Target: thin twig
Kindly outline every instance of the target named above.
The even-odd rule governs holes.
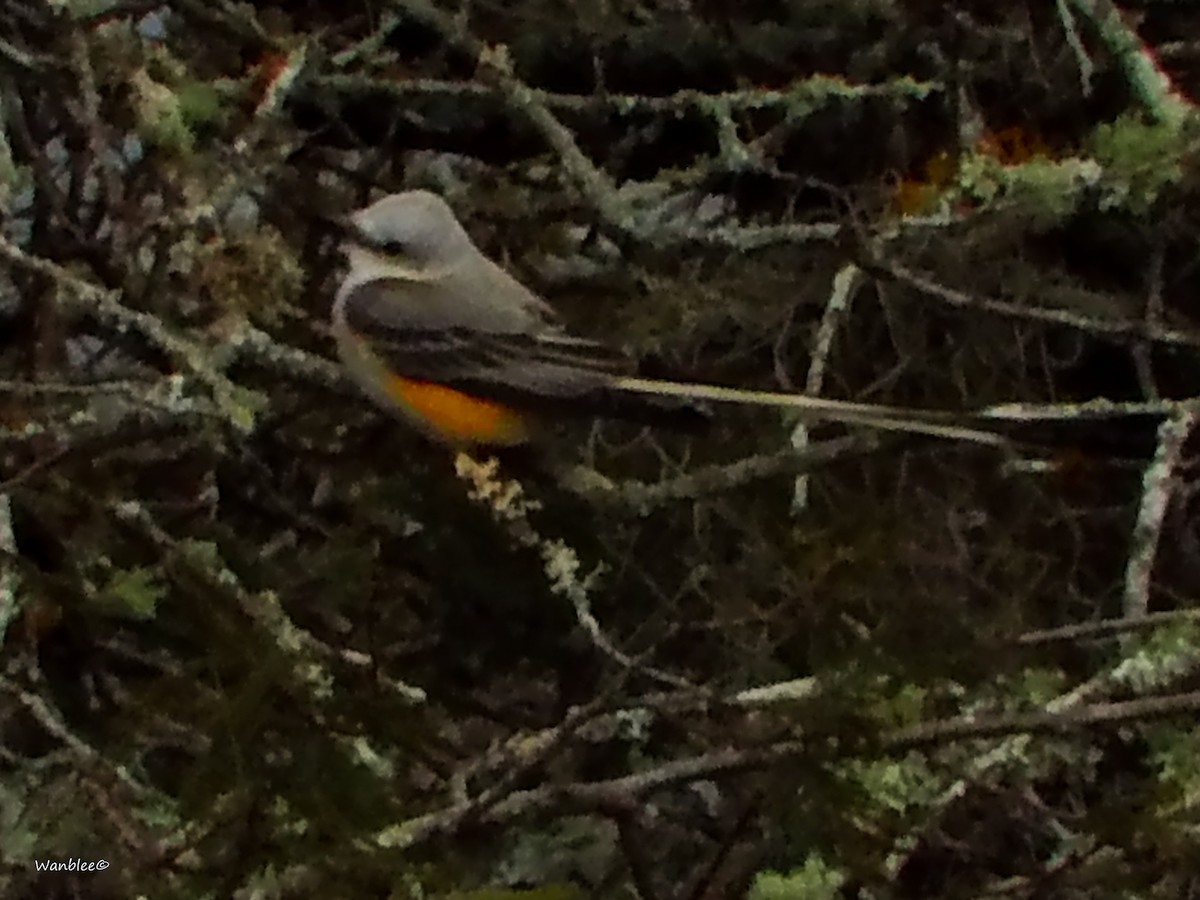
[[[817,397],[823,393],[825,375],[834,340],[840,326],[847,316],[857,288],[863,282],[861,270],[851,262],[840,269],[836,275],[820,322],[805,384],[805,393]],[[809,475],[801,474],[795,480],[793,487],[792,514],[796,515],[808,507]],[[801,419],[793,430],[790,443],[795,451],[802,452],[809,448],[810,432],[807,422]]]
[[[1172,494],[1178,485],[1176,472],[1182,461],[1183,449],[1188,437],[1195,429],[1200,410],[1192,406],[1163,422],[1159,429],[1157,450],[1154,459],[1145,471],[1140,505],[1131,540],[1132,546],[1126,569],[1123,611],[1127,618],[1143,616],[1148,612],[1151,589],[1151,577],[1167,508]]]

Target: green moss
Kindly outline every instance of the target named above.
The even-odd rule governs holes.
[[[748,895],[749,900],[832,900],[840,896],[840,890],[846,880],[845,875],[830,866],[818,856],[809,856],[801,867],[786,873],[774,872],[762,872],[757,875]]]
[[[1107,208],[1124,208],[1136,213],[1144,213],[1157,201],[1166,188],[1183,179],[1183,161],[1193,137],[1188,134],[1189,129],[1174,122],[1152,123],[1144,121],[1137,114],[1125,114],[1111,123],[1102,124],[1095,129],[1089,141],[1090,151],[1105,170],[1103,206]]]

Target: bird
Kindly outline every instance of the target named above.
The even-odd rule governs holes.
[[[755,390],[642,376],[627,353],[602,341],[572,334],[552,307],[479,249],[442,196],[422,189],[389,194],[336,221],[348,265],[332,302],[331,328],[344,368],[374,402],[436,441],[456,449],[517,446],[534,440],[547,419],[601,415],[652,423],[704,420],[708,403],[732,403],[790,409],[803,420],[832,421],[884,430],[1007,447],[1013,442],[1006,432],[1020,415],[1005,406],[964,413],[859,403],[797,393]]]

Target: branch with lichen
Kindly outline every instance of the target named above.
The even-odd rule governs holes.
[[[1129,26],[1127,18],[1111,0],[1069,0],[1070,4],[1089,20],[1120,65],[1130,86],[1147,111],[1158,121],[1178,124],[1194,115],[1194,106],[1173,84],[1157,62],[1152,51]]]
[[[1178,684],[1185,684],[1200,671],[1200,644],[1196,643],[1197,623],[1193,615],[1163,615],[1137,629],[1140,635],[1136,643],[1126,641],[1122,657],[1105,670],[1043,704],[1035,715],[1051,720],[1056,717],[1072,720],[1091,709],[1117,708],[1124,704],[1101,702],[1108,696],[1133,694],[1139,699],[1128,701],[1134,709],[1153,705],[1165,691]],[[984,783],[997,772],[1016,761],[1026,766],[1030,764],[1033,734],[1011,734],[971,757],[962,767],[963,774],[947,786],[927,806],[924,817],[929,822],[938,820],[949,806],[964,794],[970,786]],[[1111,622],[1098,631],[1096,623],[1064,628],[1054,639],[1087,639],[1102,635],[1118,635],[1133,630],[1132,625],[1142,617],[1135,614],[1134,618]],[[991,713],[982,705],[968,716],[985,718]],[[900,844],[896,846],[896,861],[899,865],[907,855]],[[1028,771],[1026,777],[1035,777]]]
[[[1124,319],[1089,316],[1065,309],[1035,306],[983,296],[950,287],[894,261],[876,256],[863,264],[868,271],[912,288],[919,293],[954,308],[1049,325],[1064,326],[1090,334],[1114,338],[1137,338],[1163,344],[1200,348],[1200,331],[1169,327],[1161,323],[1133,318]]]
[[[1163,422],[1159,429],[1157,450],[1154,458],[1143,474],[1143,488],[1126,567],[1123,611],[1126,617],[1144,616],[1149,610],[1152,573],[1166,513],[1172,497],[1180,487],[1179,471],[1187,438],[1194,432],[1200,412],[1193,403]]]
[[[846,264],[836,274],[820,321],[805,383],[805,393],[811,396],[819,396],[823,391],[825,375],[834,340],[839,328],[849,315],[849,309],[855,293],[863,281],[861,269],[852,264]],[[796,515],[807,507],[809,483],[808,474],[800,474],[795,480],[793,488],[792,511]],[[790,439],[791,448],[801,454],[809,449],[809,425],[801,419],[793,429]]]
[[[834,101],[882,98],[921,100],[942,89],[940,84],[902,77],[878,84],[856,84],[830,76],[814,75],[779,88],[753,88],[711,92],[689,89],[659,96],[608,92],[586,95],[560,93],[539,88],[529,88],[531,96],[551,110],[575,114],[622,115],[650,112],[681,115],[693,109],[727,117],[736,112],[776,108],[790,114],[788,120],[799,120]],[[495,88],[476,82],[421,78],[399,80],[365,73],[348,74],[314,74],[311,85],[343,96],[382,95],[402,100],[423,97],[488,100],[495,96]],[[393,18],[381,23],[380,30],[395,25],[398,20]],[[334,65],[343,66],[340,54],[333,59]],[[380,32],[376,31],[368,40],[374,41]]]
[[[505,102],[531,124],[557,156],[564,172],[608,229],[654,247],[693,242],[744,250],[775,244],[831,240],[843,230],[837,223],[765,225],[696,223],[678,219],[665,221],[652,210],[643,209],[634,199],[640,191],[638,185],[619,186],[583,152],[572,133],[553,112],[550,99],[517,77],[506,46],[488,46],[466,30],[462,22],[423,0],[392,0],[391,5],[435,29],[447,43],[463,50],[476,60],[482,82],[499,91]],[[789,109],[788,126],[792,127],[820,103],[831,97],[863,96],[873,88],[859,90],[837,79],[814,78],[791,90],[761,92],[755,101],[745,92],[706,95],[693,91],[675,100],[704,110],[713,120],[721,139],[723,162],[739,170],[760,151],[740,140],[730,115],[734,108],[781,105]],[[931,87],[908,79],[891,87],[898,96],[923,96]],[[665,101],[645,101],[652,105]]]
[[[83,279],[55,263],[30,255],[7,240],[0,238],[0,256],[11,264],[51,279],[60,289],[58,296],[61,300],[93,314],[120,331],[135,331],[163,352],[186,372],[187,376],[204,385],[210,392],[217,408],[229,424],[243,433],[254,429],[257,412],[266,405],[266,397],[236,385],[212,368],[205,348],[177,334],[156,316],[130,308],[122,303],[120,292],[106,289]]]
[[[184,397],[182,377],[167,376],[152,382],[114,382],[96,385],[83,385],[0,381],[0,394],[26,398],[23,421],[5,426],[0,424],[0,446],[30,446],[37,455],[22,468],[0,474],[0,491],[9,490],[49,471],[69,457],[97,453],[98,448],[128,441],[137,441],[182,427],[210,424],[219,426],[226,420],[205,397]],[[212,429],[193,427],[189,436],[198,441],[211,440]]]
[[[384,849],[412,849],[440,835],[451,834],[466,823],[497,825],[538,814],[567,810],[602,811],[615,808],[627,808],[649,795],[682,784],[792,763],[818,751],[828,760],[827,742],[819,734],[803,738],[782,740],[763,747],[724,749],[674,760],[630,774],[599,781],[555,784],[519,791],[481,811],[470,800],[389,826],[373,835],[373,844]],[[892,755],[914,749],[1019,734],[1027,739],[1035,735],[1068,736],[1084,731],[1173,717],[1188,717],[1200,712],[1200,693],[1184,693],[1119,702],[1092,704],[1062,712],[1009,713],[990,716],[971,714],[955,718],[931,721],[886,731],[873,741],[839,743],[834,758],[853,759],[868,753]]]
[[[918,747],[987,738],[1004,738],[992,750],[967,761],[967,777],[955,781],[930,807],[929,819],[937,818],[946,805],[962,795],[968,781],[975,782],[1004,761],[1022,755],[1035,734],[1068,734],[1074,730],[1192,713],[1200,707],[1200,695],[1192,693],[1153,696],[1169,684],[1161,678],[1131,682],[1130,661],[1110,671],[1110,683],[1151,695],[1120,702],[1100,702],[1102,681],[1089,682],[1085,690],[1072,691],[1038,711],[1010,713],[974,711],[955,719],[921,723],[886,732],[868,746],[885,755]],[[768,767],[807,753],[809,745],[803,741],[785,741],[766,750],[738,748],[671,762],[642,772],[598,782],[517,791],[502,800],[489,793],[488,802],[466,797],[444,809],[389,826],[374,837],[377,845],[391,849],[408,848],[453,831],[467,823],[483,821],[499,824],[530,814],[558,809],[563,805],[588,808],[592,803],[633,803],[646,792],[735,770]],[[822,689],[816,679],[801,680],[757,687],[726,696],[695,690],[640,699],[636,710],[706,714],[721,706],[756,709],[810,702]],[[517,735],[477,764],[475,770],[500,768],[538,756],[570,734],[583,739],[605,731],[628,709],[568,717],[561,726],[534,734]],[[1177,678],[1193,670],[1200,657],[1192,648],[1188,665],[1167,664]],[[848,745],[839,756],[852,759],[859,751]],[[897,861],[907,857],[899,848]]]
[[[0,646],[3,645],[8,628],[20,612],[19,578],[12,560],[18,554],[13,530],[11,500],[8,493],[0,491]]]
[[[560,540],[547,538],[538,532],[528,518],[539,506],[538,502],[527,497],[521,484],[515,480],[499,478],[499,463],[493,458],[482,464],[464,452],[455,456],[456,475],[471,485],[469,498],[487,507],[495,520],[517,546],[535,550],[541,558],[551,593],[565,598],[571,603],[578,623],[598,649],[624,668],[641,672],[659,681],[677,687],[688,687],[690,683],[678,676],[646,665],[621,651],[605,633],[591,609],[590,596],[603,570],[601,566],[584,576],[580,575],[581,563],[575,550]]]
[[[255,366],[301,381],[356,397],[361,397],[361,389],[348,379],[342,367],[329,359],[281,342],[252,324],[243,316],[230,316],[220,327],[222,342],[213,352],[212,365],[219,370],[224,370],[237,363]]]
[[[244,614],[270,636],[274,645],[291,664],[293,676],[318,706],[328,699],[334,678],[327,667],[333,661],[341,661],[359,668],[374,668],[374,662],[359,651],[346,651],[331,647],[294,623],[283,608],[279,597],[272,591],[251,591],[243,587],[239,578],[221,559],[214,545],[200,542],[178,542],[158,524],[144,506],[134,500],[114,504],[111,511],[120,520],[135,527],[165,556],[184,565],[213,589],[232,597]],[[409,703],[423,703],[427,697],[421,688],[381,675],[380,683],[397,696]]]
[[[562,488],[600,506],[623,509],[642,516],[674,503],[702,500],[772,478],[804,475],[841,461],[875,453],[888,444],[887,437],[876,433],[864,432],[852,436],[808,444],[803,449],[787,448],[774,453],[750,455],[730,463],[701,467],[678,477],[651,482],[628,479],[613,481],[590,469],[574,468],[557,473],[557,483]]]

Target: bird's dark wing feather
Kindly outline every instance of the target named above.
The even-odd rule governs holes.
[[[384,359],[391,370],[410,378],[433,381],[500,399],[512,393],[550,397],[572,397],[601,389],[612,376],[631,373],[637,367],[623,352],[596,341],[569,335],[554,324],[533,315],[508,327],[478,328],[452,322],[450,315],[411,293],[422,285],[369,282],[355,289],[354,301],[346,304],[347,325],[369,341],[373,351]],[[395,303],[396,292],[407,292],[405,304]],[[387,316],[377,314],[386,308]]]

